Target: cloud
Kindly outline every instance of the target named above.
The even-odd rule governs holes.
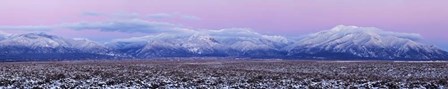
[[[226,29],[214,30],[209,30],[205,32],[211,35],[226,37],[236,37],[234,36],[241,37],[246,37],[261,36],[261,34],[251,31],[251,29],[247,28],[230,28]]]
[[[10,26],[0,26],[0,30],[5,30],[20,31],[24,32],[25,31],[30,31],[28,32],[37,31],[41,32],[44,31],[50,31],[60,29],[82,30],[97,30],[105,32],[114,32],[135,33],[149,33],[153,34],[160,33],[177,33],[186,32],[190,31],[190,29],[186,28],[181,25],[163,22],[151,21],[149,21],[141,19],[121,19],[117,20],[113,20],[96,22],[89,22],[67,23],[63,24],[47,25],[32,25]]]
[[[107,14],[107,13],[89,12],[85,12],[81,14],[84,16],[91,16],[100,17],[104,17],[112,19],[143,19],[147,18],[154,19],[173,19],[190,20],[199,20],[202,19],[196,16],[184,14],[176,13],[162,13],[148,14],[144,14],[128,12],[112,13]]]
[[[2,40],[6,38],[6,37],[10,35],[10,34],[0,31],[0,40]]]
[[[232,41],[249,40],[260,40],[260,38],[271,40],[271,41],[282,42],[286,43],[288,40],[288,39],[282,36],[268,35],[261,34],[257,32],[255,32],[248,28],[231,28],[216,30],[204,30],[192,29],[182,28],[185,30],[173,32],[171,33],[167,33],[153,34],[141,37],[136,37],[128,39],[120,39],[121,41],[125,40],[142,41],[142,39],[151,39],[155,38],[166,39],[174,39],[188,37],[194,35],[205,35],[210,36],[216,39],[224,39],[234,42]]]
[[[41,30],[39,31],[46,30],[50,30],[54,27],[52,26],[36,25],[23,25],[19,26],[0,26],[0,30]]]
[[[85,16],[98,17],[102,17],[110,19],[135,19],[142,18],[143,15],[142,15],[138,13],[125,12],[113,13],[107,13],[91,12],[85,12],[80,15]]]
[[[117,19],[115,18],[122,19],[137,19],[141,17],[141,14],[137,13],[113,13],[115,14],[110,14],[109,16],[110,18],[114,18]]]
[[[199,20],[202,19],[196,16],[186,15],[182,15],[181,17],[182,19],[191,20]]]
[[[276,37],[278,36],[273,36],[265,35],[255,32],[248,28],[232,28],[216,30],[200,30],[196,29],[178,28],[180,29],[184,29],[181,31],[173,31],[170,33],[163,32],[158,34],[152,34],[141,37],[139,37],[129,38],[132,40],[139,40],[149,38],[171,38],[188,37],[192,35],[207,35],[211,36],[215,38],[219,38],[226,39],[232,38],[236,39],[243,38],[241,39],[252,38],[256,39],[259,38],[272,37]]]
[[[392,36],[400,38],[409,39],[409,40],[418,41],[423,40],[423,38],[420,34],[412,33],[402,33],[392,32],[382,31],[381,35],[382,34],[385,36]]]
[[[175,18],[173,19],[179,18],[177,19],[192,20],[198,20],[202,19],[196,16],[182,14],[176,13],[157,13],[155,14],[151,14],[146,16],[146,17],[156,19],[171,19]]]
[[[159,19],[167,18],[171,18],[175,17],[175,15],[166,13],[159,13],[155,14],[151,14],[146,17]]]
[[[0,37],[3,36],[7,35],[9,34],[2,31],[0,31]]]
[[[85,12],[83,13],[82,14],[82,15],[87,16],[102,16],[103,14],[95,12]]]
[[[368,33],[377,34],[381,36],[382,37],[394,37],[411,40],[416,41],[422,40],[423,38],[420,34],[412,33],[403,33],[387,31],[374,27],[365,27],[351,26],[339,25],[333,28],[329,31],[322,31],[318,33],[311,35],[318,35],[322,33],[329,32],[342,34],[347,33]]]
[[[205,33],[210,35],[216,38],[221,39],[228,39],[230,38],[234,40],[261,40],[260,38],[266,39],[277,42],[282,43],[288,43],[288,39],[286,37],[274,35],[267,35],[252,31],[252,29],[248,28],[226,28],[228,29],[213,30],[209,30],[205,31]]]
[[[152,22],[138,19],[135,19],[131,20],[121,20],[117,21],[99,22],[89,22],[70,24],[64,26],[68,28],[76,30],[97,30],[109,32],[117,32],[136,33],[163,33],[178,32],[185,31],[185,29],[182,29],[182,26],[174,24],[169,23],[157,22]]]

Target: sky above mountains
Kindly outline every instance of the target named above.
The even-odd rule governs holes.
[[[205,30],[215,30],[231,28],[244,28],[265,34],[289,36],[293,37],[329,29],[339,24],[360,26],[377,27],[389,31],[419,34],[430,42],[448,50],[448,34],[448,6],[446,6],[447,0],[434,0],[430,1],[418,0],[372,0],[368,1],[360,0],[3,0],[0,4],[0,31],[7,33],[14,33],[45,32],[71,38],[87,38],[99,41],[108,41],[112,39],[134,37],[167,32],[180,32],[186,29]]]

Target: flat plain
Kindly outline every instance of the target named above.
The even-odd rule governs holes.
[[[351,88],[382,88],[391,89],[402,88],[443,89],[448,86],[448,62],[434,61],[318,61],[296,60],[116,60],[112,61],[65,61],[43,62],[6,62],[0,63],[0,88],[25,88],[27,89],[54,88],[143,88],[211,88],[231,89],[236,88],[285,88],[308,89]]]

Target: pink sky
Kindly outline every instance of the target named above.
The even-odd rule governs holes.
[[[251,28],[258,32],[265,33],[293,36],[306,34],[331,28],[339,24],[376,27],[391,31],[411,33],[416,33],[420,34],[427,39],[435,41],[446,42],[448,30],[448,0],[366,0],[2,0],[0,4],[0,26],[7,26],[32,25],[51,25],[69,23],[100,21],[105,21],[118,18],[122,15],[130,15],[134,14],[143,15],[148,15],[160,13],[166,13],[193,16],[198,18],[197,20],[177,19],[152,19],[144,18],[145,20],[154,21],[166,22],[183,25],[191,28],[212,29],[233,28],[238,27]],[[99,36],[109,37],[113,34],[118,37],[129,37],[136,34],[109,32],[88,32],[68,30],[60,30],[52,32],[56,34],[64,34],[67,36],[74,37],[86,35],[90,36],[94,35]],[[87,16],[86,13],[97,13],[105,15],[109,15],[109,17],[99,16]]]

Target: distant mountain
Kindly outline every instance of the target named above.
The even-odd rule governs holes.
[[[428,45],[423,43],[421,38],[416,34],[397,33],[391,32],[383,31],[377,28],[371,27],[366,27],[348,26],[340,25],[330,30],[324,31],[309,35],[298,41],[294,44],[287,47],[288,52],[288,56],[292,56],[302,58],[314,58],[335,59],[333,58],[342,59],[420,59],[424,60],[431,59],[447,59],[448,57],[447,52],[440,49],[432,45]]]
[[[60,37],[52,35],[41,33],[31,33],[27,34],[23,34],[6,36],[3,40],[0,40],[0,61],[21,60],[55,60],[76,59],[99,58],[112,58],[116,56],[120,56],[121,55],[114,54],[113,50],[107,47],[92,41],[67,39]]]
[[[125,53],[131,54],[138,58],[166,57],[280,57],[285,55],[284,51],[280,49],[288,44],[281,41],[286,41],[286,38],[280,40],[274,39],[279,37],[266,36],[249,31],[244,33],[244,36],[234,36],[218,34],[214,34],[217,32],[196,32],[181,34],[161,34],[120,40],[112,42],[108,44],[111,47],[119,50]],[[230,32],[226,30],[225,32]],[[234,30],[229,31],[233,32]]]
[[[119,50],[122,52],[127,53],[139,58],[160,57],[180,57],[197,56],[201,55],[203,56],[207,55],[211,55],[215,53],[220,49],[217,48],[221,45],[217,43],[213,39],[206,36],[198,35],[186,35],[166,34],[161,34],[157,35],[154,35],[136,38],[122,40],[113,42],[108,44],[111,47]],[[139,40],[132,40],[137,39]]]
[[[106,59],[123,58],[121,59],[136,58],[142,59],[149,58],[172,57],[224,57],[247,58],[271,58],[294,59],[369,59],[392,60],[441,60],[448,59],[448,52],[442,50],[432,45],[425,44],[422,38],[417,34],[399,33],[384,31],[380,29],[372,27],[367,27],[347,26],[341,25],[329,30],[323,31],[308,35],[296,40],[292,40],[281,36],[277,36],[265,35],[251,31],[242,29],[229,29],[202,31],[187,31],[184,33],[165,33],[125,39],[118,39],[104,44],[82,38],[68,39],[53,35],[49,35],[44,33],[38,33],[20,34],[12,35],[0,33],[0,61],[15,61],[38,60],[68,60],[91,59]]]

